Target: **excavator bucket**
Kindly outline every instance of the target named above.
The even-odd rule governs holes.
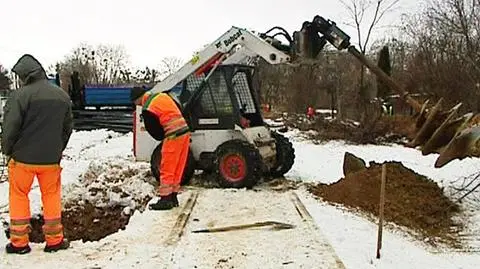
[[[427,116],[427,107],[429,103],[430,100],[427,99],[422,106],[418,116],[417,115],[416,124],[416,128],[419,129],[420,129],[423,124],[425,123]]]
[[[422,154],[426,155],[434,153],[440,153],[457,134],[460,130],[464,129],[465,125],[474,115],[470,113],[456,119],[452,119],[456,112],[457,111],[452,111],[449,116],[445,120],[440,127],[438,127],[428,141],[423,145],[422,150]]]
[[[467,157],[480,157],[479,151],[480,131],[480,126],[475,126],[461,131],[458,135],[454,137],[446,147],[440,154],[435,163],[435,167],[438,168],[442,167],[451,161],[457,159],[462,160]]]
[[[434,166],[439,169],[453,160],[458,159],[462,160],[467,157],[480,157],[480,126],[475,127],[469,126],[474,116],[472,112],[459,117],[458,112],[463,103],[459,103],[449,110],[444,109],[444,100],[441,98],[433,107],[429,108],[429,100],[422,104],[414,99],[399,85],[371,61],[358,51],[354,46],[349,46],[348,51],[367,67],[393,90],[402,96],[407,104],[411,105],[417,112],[416,121],[416,134],[414,139],[407,145],[413,147],[420,147],[423,155],[427,155],[435,153],[439,154]]]
[[[458,111],[463,104],[459,103],[448,111],[442,111],[443,99],[440,99],[429,111],[427,107],[429,99],[423,104],[417,117],[416,124],[417,132],[415,138],[407,145],[413,147],[420,147],[423,155],[427,155],[435,153],[440,154],[435,164],[435,168],[440,168],[455,159],[463,159],[469,156],[480,155],[475,153],[476,145],[480,138],[480,127],[476,128],[469,128],[468,124],[475,115],[472,113],[468,113],[462,116],[458,117]]]
[[[456,159],[462,160],[467,157],[480,157],[480,152],[478,152],[478,146],[480,139],[480,126],[470,128],[469,124],[474,117],[474,113],[467,113],[458,117],[458,112],[463,103],[459,103],[449,110],[444,111],[443,106],[444,99],[440,99],[432,108],[427,109],[429,101],[427,100],[421,107],[416,120],[416,137],[407,145],[411,147],[420,147],[423,156],[436,153],[440,154],[436,161],[434,167],[439,168]]]
[[[437,103],[432,109],[426,116],[426,120],[421,126],[418,131],[415,138],[409,143],[409,146],[416,147],[422,145],[431,137],[435,130],[440,126],[442,119],[441,111],[443,99],[440,99]],[[417,126],[420,126],[418,119],[417,121]],[[423,110],[423,105],[422,108]]]

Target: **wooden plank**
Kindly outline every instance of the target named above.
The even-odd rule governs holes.
[[[178,217],[176,222],[173,227],[169,236],[166,241],[166,245],[170,245],[174,244],[179,241],[180,237],[183,235],[185,227],[187,223],[195,205],[199,194],[198,192],[195,192],[191,194],[181,212]]]

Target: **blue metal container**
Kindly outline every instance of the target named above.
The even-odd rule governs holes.
[[[85,106],[130,106],[133,104],[130,100],[130,92],[133,87],[121,86],[102,86],[86,85],[83,92],[84,96]]]

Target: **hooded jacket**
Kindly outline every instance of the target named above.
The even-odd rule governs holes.
[[[2,135],[1,146],[4,154],[19,162],[30,164],[58,164],[61,160],[62,153],[68,143],[73,127],[71,100],[65,91],[47,80],[46,72],[38,61],[32,55],[23,55],[12,69],[25,85],[13,92],[7,101],[4,110],[4,120],[2,128]]]

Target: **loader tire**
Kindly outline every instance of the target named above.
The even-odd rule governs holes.
[[[161,161],[161,154],[162,142],[160,142],[160,144],[156,147],[152,153],[150,163],[151,167],[151,171],[157,182],[160,182],[160,172],[159,165]],[[190,183],[191,178],[192,178],[195,171],[195,161],[192,153],[190,149],[188,154],[187,161],[184,171],[183,176],[181,181],[181,185],[186,185]]]
[[[283,135],[273,131],[271,134],[276,141],[276,162],[274,166],[270,170],[268,174],[270,178],[274,178],[283,177],[292,167],[294,163],[295,157],[295,151],[291,142]]]
[[[238,140],[230,140],[220,145],[217,149],[215,153],[216,156],[214,162],[214,174],[219,184],[224,188],[251,188],[262,178],[262,160],[259,151],[252,145],[246,141]]]

